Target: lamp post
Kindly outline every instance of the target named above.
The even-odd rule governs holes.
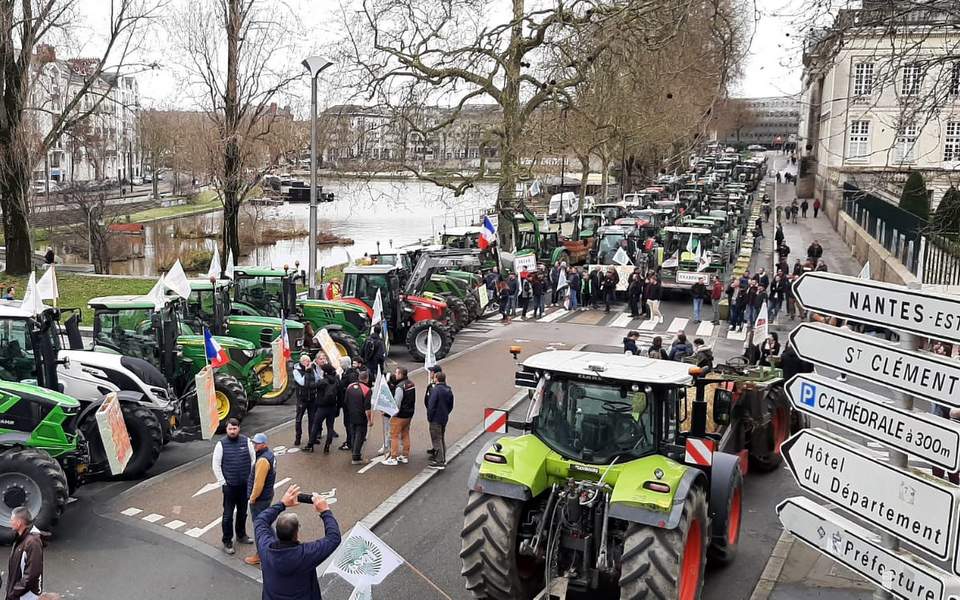
[[[317,141],[317,84],[318,74],[334,64],[327,59],[319,56],[312,56],[303,60],[302,64],[310,74],[311,80],[311,111],[310,182],[309,237],[308,274],[308,282],[309,298],[317,298],[317,284],[316,279],[317,257],[317,159],[316,151]]]

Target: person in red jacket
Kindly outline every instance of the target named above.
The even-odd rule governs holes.
[[[718,325],[720,322],[720,302],[723,297],[725,288],[723,283],[718,276],[714,276],[710,294],[713,311],[713,324]]]

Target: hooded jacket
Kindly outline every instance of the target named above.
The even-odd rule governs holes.
[[[259,514],[255,520],[255,531],[257,550],[260,557],[263,583],[262,600],[322,600],[316,569],[322,562],[334,552],[341,542],[341,534],[336,520],[328,509],[319,515],[323,521],[325,534],[322,539],[304,543],[296,542],[284,542],[277,539],[271,525],[285,508],[283,504],[278,503],[269,507]]]

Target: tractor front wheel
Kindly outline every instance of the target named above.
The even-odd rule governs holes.
[[[444,299],[448,309],[451,313],[451,323],[454,328],[454,334],[468,325],[470,321],[468,310],[462,299],[452,296],[446,296]]]
[[[295,395],[295,388],[293,380],[293,366],[292,362],[287,362],[286,366],[287,370],[287,382],[285,386],[278,390],[274,390],[272,386],[274,378],[272,360],[270,361],[264,361],[261,365],[257,367],[257,374],[261,386],[266,388],[268,391],[262,394],[258,404],[269,405],[282,405]]]
[[[734,560],[739,540],[740,528],[742,516],[743,484],[743,478],[739,468],[731,472],[728,488],[730,490],[725,513],[721,515],[717,515],[712,524],[714,531],[708,550],[708,554],[711,564],[727,565]]]
[[[332,340],[337,347],[341,355],[348,357],[352,360],[360,358],[360,348],[356,340],[348,334],[342,331],[332,330],[327,330]]]
[[[517,500],[470,491],[464,513],[464,524],[461,533],[461,573],[466,581],[466,587],[474,598],[493,600],[526,600],[533,597],[537,587],[543,587],[543,569],[533,564],[525,564],[522,558],[518,556],[518,529],[524,505]]]
[[[127,478],[139,478],[156,463],[163,446],[163,435],[160,422],[152,411],[142,406],[128,403],[121,403],[121,409],[133,453],[123,473],[117,476]],[[88,443],[91,465],[95,471],[109,474],[108,461],[99,428],[94,413],[90,412],[78,425]]]
[[[448,329],[438,322],[433,320],[415,322],[409,329],[406,339],[407,348],[414,360],[419,361],[424,361],[427,354],[429,334],[429,330],[433,330],[433,348],[435,360],[440,360],[448,354],[452,345],[453,338]]]
[[[247,411],[248,403],[246,393],[241,383],[232,376],[218,373],[215,377],[215,391],[217,408],[220,424],[217,432],[223,432],[226,428],[226,421],[231,418],[242,420]]]
[[[628,529],[622,556],[620,584],[620,600],[634,600],[657,598],[683,600],[698,600],[703,587],[709,524],[706,494],[702,488],[695,487],[690,490],[684,503],[682,516],[677,527],[669,530],[650,526],[633,524]]]
[[[761,472],[769,472],[775,470],[782,462],[781,444],[789,437],[792,424],[789,406],[777,404],[772,407],[769,421],[754,429],[750,437],[749,459],[751,469]]]
[[[482,315],[482,311],[480,307],[479,301],[472,292],[463,299],[468,312],[469,318],[471,322],[477,319]]]
[[[44,451],[31,448],[16,448],[0,453],[0,543],[7,544],[13,542],[14,532],[10,527],[10,519],[13,509],[24,505],[34,518],[34,526],[45,531],[51,531],[58,521],[68,500],[68,483],[66,475],[57,461]]]

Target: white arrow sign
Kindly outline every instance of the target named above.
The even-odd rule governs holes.
[[[818,429],[804,429],[785,441],[782,446],[787,463],[800,488],[818,496],[943,560],[952,557],[957,520],[957,510],[960,488],[923,475],[901,470],[887,464],[875,462],[863,449],[839,437]]]
[[[903,600],[946,600],[960,593],[960,580],[936,567],[906,552],[889,550],[880,546],[876,535],[805,497],[795,497],[784,500],[777,508],[779,518],[785,529],[805,543],[859,574],[872,583]]]
[[[820,375],[802,374],[793,377],[784,387],[794,407],[801,411],[927,461],[953,472],[960,468],[960,424],[921,413],[904,410],[891,405],[888,400],[874,394]]]
[[[834,369],[948,406],[960,407],[960,362],[929,354],[923,354],[902,349],[868,336],[864,336],[823,324],[803,323],[790,332],[790,341],[800,357],[813,363]]]
[[[911,332],[926,337],[931,337],[960,343],[960,297],[911,289],[904,286],[872,281],[826,272],[807,272],[800,277],[793,286],[797,299],[804,308],[857,321]]]
[[[220,488],[222,486],[218,483],[215,482],[206,484],[191,496],[195,497],[209,492]]]

